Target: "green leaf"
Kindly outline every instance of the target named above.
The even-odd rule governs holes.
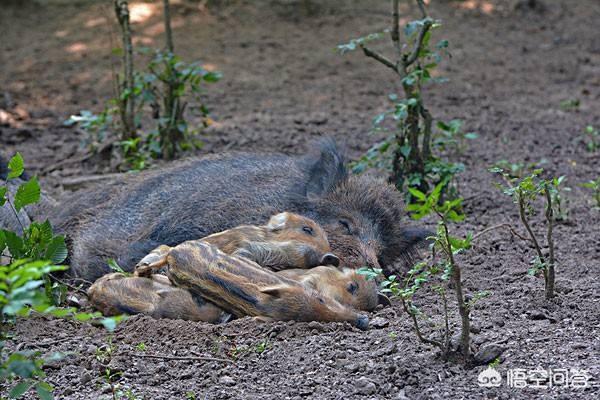
[[[51,263],[55,264],[59,264],[63,262],[67,258],[68,252],[64,237],[62,236],[56,236],[49,242],[48,246],[44,255],[44,259],[51,261]]]
[[[41,192],[39,184],[35,176],[28,181],[24,184],[20,185],[15,195],[14,204],[15,209],[18,211],[27,205],[36,203],[39,201]]]
[[[7,177],[7,179],[11,179],[16,178],[22,175],[24,171],[24,162],[22,157],[20,153],[17,152],[11,159],[9,162],[8,167],[10,171]]]
[[[6,247],[6,239],[5,234],[3,230],[0,230],[0,254],[3,252]]]
[[[123,269],[113,258],[107,260],[107,264],[111,270],[116,271],[114,272],[126,273]]]
[[[11,390],[9,394],[10,399],[11,398],[17,398],[23,395],[32,385],[34,383],[28,380],[27,381],[23,381],[14,386]]]
[[[219,72],[208,72],[203,76],[203,80],[207,82],[212,83],[219,81],[222,77],[222,74]]]
[[[408,190],[411,194],[412,195],[418,199],[424,202],[426,201],[426,195],[418,189],[409,187]]]
[[[7,191],[8,190],[6,186],[2,186],[1,188],[0,186],[0,207],[4,205],[6,201],[6,197]]]
[[[9,251],[14,258],[21,258],[24,254],[24,243],[22,238],[15,233],[11,231],[4,230],[3,233],[4,240]]]
[[[51,386],[44,382],[38,382],[36,385],[36,391],[41,400],[53,400],[53,396],[51,392],[53,389]]]

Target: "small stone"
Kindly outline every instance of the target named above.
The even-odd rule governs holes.
[[[234,386],[236,383],[234,379],[229,376],[223,376],[219,379],[219,383],[223,385],[230,386]]]
[[[396,344],[397,343],[393,342],[384,347],[377,350],[372,354],[377,357],[381,356],[388,355],[395,353],[397,351]]]
[[[485,345],[481,346],[481,347],[474,357],[475,362],[479,365],[483,365],[488,364],[493,361],[501,355],[506,349],[505,347],[500,345],[496,343],[492,343]]]
[[[369,379],[365,377],[361,377],[356,380],[355,385],[356,390],[360,393],[364,395],[371,395],[377,392],[377,387],[375,383]]]
[[[474,334],[477,334],[481,332],[481,328],[479,326],[475,325],[471,325],[470,328],[470,332]]]
[[[405,390],[403,389],[401,389],[395,398],[397,400],[410,400],[406,395]]]
[[[324,325],[319,322],[315,321],[312,321],[308,323],[308,328],[310,329],[314,329],[320,331],[324,331],[325,329]]]
[[[80,384],[85,384],[89,382],[93,379],[92,375],[87,371],[86,371],[81,375],[80,380]]]
[[[354,373],[358,371],[359,369],[359,365],[355,363],[351,363],[344,366],[344,369],[350,373]]]
[[[376,317],[371,320],[370,325],[372,328],[379,329],[387,327],[389,325],[389,321],[386,319],[382,317]]]

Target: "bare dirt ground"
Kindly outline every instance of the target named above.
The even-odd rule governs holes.
[[[526,275],[533,250],[503,231],[493,231],[478,241],[474,250],[460,256],[467,291],[490,290],[492,294],[478,303],[472,315],[475,345],[498,343],[506,348],[498,368],[505,379],[508,369],[584,368],[592,377],[586,390],[561,387],[535,388],[479,388],[476,378],[485,366],[469,369],[441,361],[435,351],[418,343],[398,302],[372,315],[373,326],[365,333],[342,324],[300,323],[260,324],[244,319],[222,326],[134,317],[119,326],[111,339],[106,330],[72,322],[37,318],[16,324],[14,345],[71,354],[45,370],[58,398],[75,399],[112,398],[111,389],[103,377],[107,366],[114,372],[124,372],[117,385],[145,399],[228,399],[363,398],[420,399],[529,398],[592,399],[600,393],[600,283],[600,213],[590,209],[590,194],[578,185],[599,175],[600,155],[588,153],[580,138],[586,124],[600,126],[600,2],[545,0],[543,9],[515,8],[515,1],[432,1],[431,14],[443,20],[444,27],[437,37],[450,39],[452,56],[440,70],[451,81],[426,90],[426,100],[435,118],[463,118],[466,129],[480,134],[460,159],[468,168],[460,179],[468,218],[458,231],[477,231],[501,223],[520,224],[514,205],[491,184],[495,179],[486,169],[498,159],[539,163],[552,175],[567,175],[569,220],[556,228],[558,298],[550,303],[543,300],[543,280]],[[175,50],[188,60],[201,59],[224,73],[224,80],[208,89],[206,97],[217,123],[205,134],[205,146],[198,154],[236,150],[269,150],[301,154],[310,140],[326,133],[347,144],[351,156],[358,156],[378,137],[369,135],[372,116],[386,108],[386,95],[398,89],[390,73],[360,54],[338,55],[332,49],[348,39],[388,27],[388,1],[321,1],[310,11],[297,1],[231,2],[201,13],[193,7],[175,6]],[[58,198],[63,179],[108,171],[96,161],[56,167],[63,160],[83,155],[80,132],[62,125],[63,120],[82,109],[98,110],[111,93],[111,9],[100,1],[7,3],[0,12],[0,107],[10,116],[0,124],[0,149],[4,155],[19,150],[47,189]],[[134,26],[139,42],[152,46],[162,45],[159,3],[133,2],[139,18]],[[160,359],[148,355],[219,358],[225,361]],[[581,101],[577,110],[564,110],[559,104],[572,98]],[[422,298],[419,305],[435,308],[436,298]],[[99,361],[111,340],[112,356]]]

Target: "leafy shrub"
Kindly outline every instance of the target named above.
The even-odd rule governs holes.
[[[366,154],[353,164],[353,171],[358,173],[373,167],[390,170],[390,180],[401,192],[407,187],[419,188],[423,192],[427,192],[431,186],[435,186],[442,182],[450,184],[454,175],[465,167],[444,161],[432,154],[433,118],[425,105],[422,89],[427,83],[444,81],[433,76],[433,71],[441,61],[442,55],[447,53],[448,41],[443,39],[435,45],[431,44],[432,31],[441,26],[440,21],[428,17],[423,0],[415,0],[422,13],[422,19],[412,21],[406,24],[403,31],[405,39],[403,44],[400,39],[399,16],[399,0],[393,0],[392,26],[390,30],[378,33],[373,33],[338,46],[338,50],[343,54],[360,48],[366,56],[374,59],[392,70],[399,78],[404,95],[390,94],[391,107],[386,111],[376,116],[373,121],[375,132],[384,130],[382,123],[390,119],[395,127],[386,138],[369,149]],[[436,144],[440,147],[446,146],[464,150],[464,139],[475,138],[474,134],[462,132],[460,121],[454,120],[447,124],[442,122],[438,123],[439,132]],[[385,32],[389,32],[396,56],[393,60],[368,47],[368,43],[381,38]],[[408,201],[412,200],[411,195],[407,195]],[[443,188],[442,193],[450,192]]]
[[[439,219],[437,233],[431,238],[434,254],[430,261],[416,264],[401,281],[395,274],[385,278],[380,284],[382,292],[400,299],[404,309],[410,317],[417,337],[421,342],[439,348],[445,360],[456,350],[451,340],[452,334],[451,313],[448,303],[447,291],[450,286],[457,300],[460,323],[460,343],[457,347],[464,363],[470,363],[472,359],[470,351],[470,313],[472,306],[476,300],[486,295],[486,293],[477,293],[468,301],[462,287],[462,272],[455,255],[470,249],[472,237],[459,238],[449,234],[449,223],[460,222],[466,218],[462,212],[462,199],[440,201],[445,182],[440,182],[428,195],[414,188],[409,189],[416,200],[406,208],[411,212],[414,219],[419,219],[434,213]],[[431,320],[415,303],[414,298],[420,291],[430,289],[440,297],[442,308],[442,325],[433,332],[425,333],[419,320]],[[359,273],[366,275],[368,279],[380,276],[380,271],[360,269]]]
[[[556,202],[561,200],[560,185],[564,177],[549,179],[550,180],[541,179],[540,175],[544,170],[536,169],[529,175],[522,178],[515,178],[500,168],[492,168],[491,171],[499,174],[503,177],[505,184],[497,186],[507,195],[512,197],[518,208],[520,219],[528,234],[528,241],[535,247],[536,255],[532,261],[532,266],[528,272],[532,275],[536,275],[541,271],[544,275],[546,300],[554,297],[555,277],[555,257],[553,235],[553,229],[555,217]],[[535,214],[535,201],[540,196],[545,197],[545,209],[546,237],[548,253],[544,254],[540,245],[538,238],[532,229],[529,220],[531,215]]]
[[[592,195],[595,203],[595,207],[600,210],[600,177],[595,180],[591,180],[588,182],[582,184],[581,186],[587,188],[592,189],[593,193]]]
[[[600,150],[600,131],[591,125],[587,125],[584,131],[585,134],[584,139],[586,147],[589,152],[595,152]]]

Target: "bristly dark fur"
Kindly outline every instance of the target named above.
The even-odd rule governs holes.
[[[304,157],[293,157],[277,154],[233,153],[180,162],[163,169],[145,172],[93,190],[76,194],[50,216],[57,229],[70,237],[70,261],[73,274],[91,281],[107,272],[106,258],[116,258],[121,266],[130,270],[136,262],[159,244],[175,245],[184,241],[196,239],[243,224],[262,225],[274,214],[284,211],[295,212],[314,219],[324,227],[332,244],[332,250],[348,265],[354,266],[383,264],[387,266],[399,259],[411,260],[415,246],[429,234],[422,230],[412,230],[406,226],[401,196],[392,186],[365,176],[349,176],[345,166],[345,157],[332,140],[324,139]],[[353,222],[351,232],[339,224],[341,220]]]

